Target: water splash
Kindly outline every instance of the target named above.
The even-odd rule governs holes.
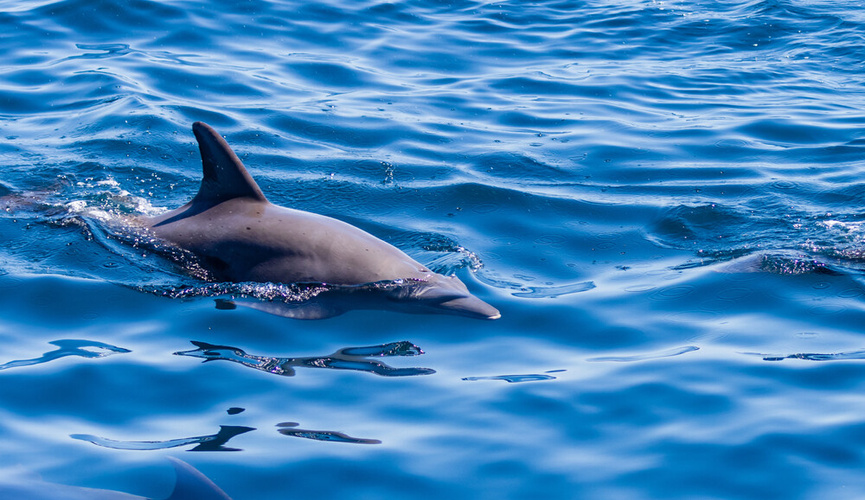
[[[350,347],[341,349],[330,355],[322,356],[286,358],[252,355],[237,347],[210,344],[205,342],[191,341],[197,348],[193,350],[174,352],[175,355],[204,358],[204,362],[219,360],[231,361],[253,369],[277,375],[294,376],[297,367],[361,371],[389,377],[423,375],[434,374],[435,370],[427,368],[394,368],[378,360],[366,359],[372,357],[397,356],[413,356],[424,353],[419,347],[407,341],[396,342],[368,347]]]
[[[228,296],[233,300],[237,298],[290,303],[303,303],[315,298],[325,292],[336,288],[320,283],[296,283],[290,284],[270,282],[200,282],[192,284],[185,284],[145,285],[137,288],[142,291],[165,297],[175,299]],[[217,299],[217,308],[232,309],[226,303],[227,299]]]
[[[49,343],[58,347],[58,349],[44,353],[41,357],[22,360],[14,360],[0,365],[0,370],[29,366],[45,363],[69,356],[75,356],[87,358],[100,358],[119,353],[128,353],[133,351],[127,349],[96,341],[67,339],[50,341]]]
[[[785,275],[819,274],[834,275],[839,275],[840,273],[832,269],[824,262],[808,255],[791,255],[765,254],[760,257],[760,270],[776,274]]]

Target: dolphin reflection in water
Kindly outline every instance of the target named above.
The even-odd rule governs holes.
[[[108,448],[126,450],[159,450],[191,445],[196,445],[189,451],[242,451],[238,449],[224,446],[229,440],[238,435],[255,430],[255,428],[239,426],[229,426],[221,425],[218,433],[209,435],[159,441],[120,441],[88,434],[71,434],[71,438],[83,441],[87,441],[100,446]]]
[[[205,342],[191,341],[197,348],[193,350],[174,352],[175,355],[203,358],[205,362],[220,360],[232,361],[254,369],[278,375],[293,376],[297,367],[363,371],[383,376],[395,377],[434,374],[435,370],[427,368],[394,368],[380,361],[369,358],[391,356],[416,356],[424,353],[419,347],[409,342],[404,341],[366,347],[351,347],[341,349],[330,355],[322,356],[286,358],[254,355],[249,354],[237,347],[210,344]]]
[[[81,434],[71,435],[72,438],[93,443],[103,447],[122,450],[160,450],[184,446],[195,445],[190,451],[241,451],[240,449],[224,446],[228,441],[237,435],[256,430],[255,428],[223,425],[217,434],[159,441],[126,441],[110,439],[92,435]],[[284,422],[277,424],[279,434],[321,441],[361,444],[380,444],[381,440],[353,437],[339,431],[299,429],[299,424],[294,422]]]

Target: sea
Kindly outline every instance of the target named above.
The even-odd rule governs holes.
[[[865,6],[857,0],[394,0],[0,0],[0,480],[93,488],[162,499],[173,489],[172,456],[193,465],[234,499],[865,499]],[[190,125],[204,120],[226,138],[272,203],[344,220],[396,246],[427,267],[463,280],[473,294],[502,311],[498,320],[368,309],[319,320],[296,320],[224,304],[239,296],[270,300],[284,292],[284,283],[212,283],[130,229],[138,219],[182,206],[198,191],[202,163]]]

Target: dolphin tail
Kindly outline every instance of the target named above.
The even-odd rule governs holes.
[[[168,457],[174,467],[176,474],[176,481],[174,489],[171,494],[166,500],[230,500],[232,499],[209,479],[196,469],[182,460],[172,457]]]

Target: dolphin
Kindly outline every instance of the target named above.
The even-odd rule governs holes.
[[[29,480],[15,483],[7,482],[0,482],[0,498],[7,499],[50,500],[149,500],[148,498],[117,491],[63,485],[35,480]],[[229,496],[199,471],[188,464],[178,459],[169,457],[174,467],[176,475],[176,481],[172,493],[164,500],[231,500]]]
[[[496,319],[501,316],[498,310],[472,295],[457,277],[435,273],[394,246],[350,224],[330,217],[275,205],[269,202],[243,164],[224,139],[208,124],[197,122],[191,127],[199,145],[204,174],[198,192],[188,204],[143,222],[155,236],[193,254],[216,281],[237,282],[269,282],[289,284],[322,284],[341,293],[326,292],[302,303],[252,302],[244,301],[239,304],[283,316],[300,319],[320,319],[338,315],[349,309],[381,307],[414,313],[439,312],[484,319]],[[236,302],[224,300],[217,303],[226,308],[233,308]]]

